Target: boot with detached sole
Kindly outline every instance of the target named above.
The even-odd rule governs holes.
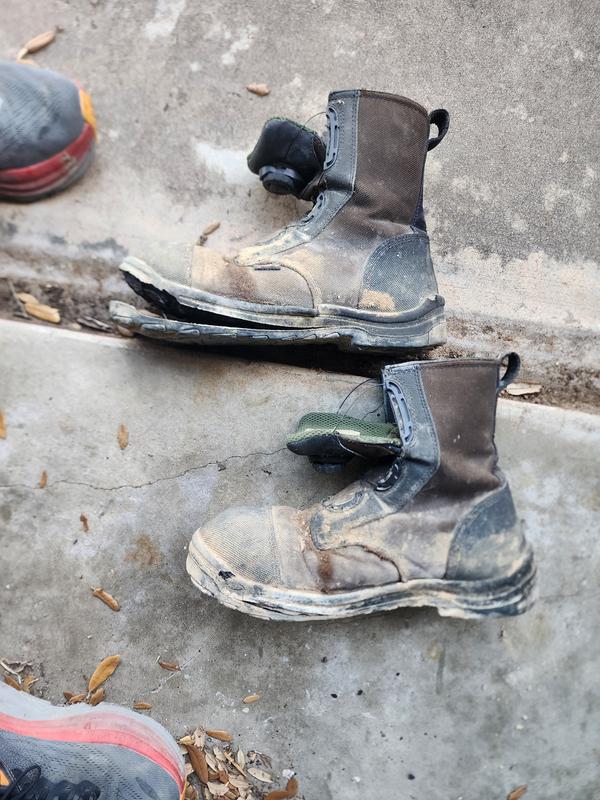
[[[314,198],[313,210],[263,243],[244,249],[231,260],[202,246],[160,249],[157,244],[145,260],[129,257],[120,265],[129,284],[145,298],[186,323],[136,315],[131,307],[113,304],[114,319],[147,335],[202,342],[253,343],[333,342],[349,349],[376,349],[429,347],[446,342],[444,299],[439,295],[431,258],[422,205],[423,176],[427,151],[441,141],[448,127],[448,112],[438,111],[430,115],[421,105],[401,96],[363,90],[331,93],[328,105],[328,142],[323,168],[304,190],[304,196]],[[429,140],[430,123],[436,124],[440,135]],[[262,154],[254,168],[268,159]]]
[[[383,393],[393,425],[388,427],[390,458],[376,462],[367,474],[334,496],[303,511],[287,507],[230,509],[203,525],[193,536],[186,568],[197,587],[232,608],[263,618],[295,620],[346,617],[405,606],[434,606],[442,615],[466,618],[520,614],[531,605],[535,571],[532,552],[520,529],[507,480],[498,467],[494,436],[497,394],[518,372],[518,356],[511,354],[506,374],[497,360],[462,359],[404,363],[383,369]],[[362,456],[381,456],[383,428],[375,438],[371,432],[353,431],[346,417],[343,446],[360,440]],[[324,437],[324,458],[331,459],[330,439]],[[312,456],[320,447],[318,438],[313,438]]]

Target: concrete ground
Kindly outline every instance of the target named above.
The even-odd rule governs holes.
[[[597,225],[600,110],[595,98],[600,80],[598,17],[594,0],[571,3],[542,0],[480,4],[438,0],[427,3],[314,0],[300,3],[227,0],[136,0],[128,3],[100,0],[3,0],[0,57],[12,58],[28,38],[57,24],[64,28],[52,46],[36,55],[35,61],[81,79],[94,97],[100,132],[97,162],[83,183],[73,191],[33,207],[1,206],[2,269],[16,281],[63,286],[76,293],[79,307],[95,298],[104,309],[109,296],[133,297],[112,267],[127,253],[143,254],[147,240],[194,241],[209,221],[222,221],[209,244],[229,252],[267,235],[298,214],[302,204],[267,195],[244,163],[266,117],[283,114],[304,121],[323,111],[329,90],[361,86],[406,94],[430,108],[447,106],[452,116],[450,135],[427,159],[425,202],[441,293],[448,299],[452,352],[493,352],[519,348],[525,357],[526,375],[564,402],[584,408],[600,406],[598,335],[600,229]],[[267,82],[272,94],[262,99],[244,90],[249,82]],[[322,125],[322,115],[310,124]]]
[[[76,333],[41,325],[3,321],[0,325],[3,370],[0,404],[6,415],[7,437],[0,441],[0,518],[2,522],[0,657],[32,661],[41,695],[61,703],[63,690],[79,691],[101,657],[120,652],[124,663],[107,684],[108,700],[128,704],[140,699],[152,703],[152,715],[177,735],[198,724],[231,730],[242,747],[271,754],[276,770],[297,769],[304,797],[353,800],[387,797],[427,800],[503,800],[516,786],[528,784],[526,800],[596,800],[600,798],[598,665],[600,661],[600,626],[597,612],[600,565],[597,455],[600,444],[600,418],[578,412],[501,400],[497,434],[501,462],[511,482],[517,506],[537,555],[540,578],[538,604],[523,617],[470,623],[441,618],[431,610],[401,611],[353,621],[320,623],[265,623],[223,608],[194,589],[185,573],[185,551],[192,532],[202,520],[235,502],[306,504],[335,490],[343,479],[325,478],[285,448],[284,439],[302,413],[312,409],[334,410],[357,382],[354,377],[226,358],[145,342]],[[117,597],[123,609],[116,614],[90,595],[90,587],[100,585]],[[183,673],[166,673],[156,665],[157,658],[181,663]],[[116,437],[120,423],[129,430],[129,445],[121,451]],[[241,699],[250,692],[262,692],[262,700],[247,708]],[[38,488],[42,471],[48,472],[46,488]]]

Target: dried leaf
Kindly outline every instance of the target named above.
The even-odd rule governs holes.
[[[22,688],[24,692],[30,693],[31,688],[39,679],[31,675],[27,675],[23,680]]]
[[[175,672],[181,671],[180,667],[177,663],[173,662],[167,662],[158,660],[158,665],[163,669],[168,671]]]
[[[202,783],[207,784],[209,779],[207,762],[203,751],[199,748],[193,745],[186,745],[186,749],[194,772]]]
[[[86,698],[86,693],[82,693],[80,694],[73,695],[69,698],[68,703],[70,705],[75,704],[83,702]]]
[[[265,800],[285,800],[288,798],[294,798],[298,792],[298,782],[296,778],[292,777],[287,783],[285,789],[281,790],[274,790],[268,793],[264,799]]]
[[[256,95],[262,97],[266,96],[270,94],[270,89],[268,85],[264,83],[257,83],[255,84],[250,84],[246,86],[247,91]]]
[[[26,292],[19,292],[15,294],[19,301],[24,304],[28,303],[35,304],[40,304],[37,298],[31,294]]]
[[[120,605],[118,601],[110,594],[100,587],[99,587],[92,590],[92,595],[98,598],[106,605],[114,611],[120,611]]]
[[[129,434],[127,429],[123,423],[120,423],[118,430],[118,443],[121,450],[123,450],[128,446],[129,440]]]
[[[139,701],[138,701],[133,703],[133,709],[139,711],[145,710],[149,710],[152,708],[152,704],[151,704],[147,702]]]
[[[68,702],[74,695],[75,694],[69,691],[64,691],[63,694],[63,696]]]
[[[6,419],[5,415],[3,411],[0,411],[0,439],[6,439]]]
[[[185,800],[198,800],[199,795],[195,787],[188,783],[186,783],[185,794]]]
[[[206,729],[206,735],[214,739],[229,743],[233,741],[233,736],[229,732],[222,730]]]
[[[273,779],[271,775],[265,771],[257,767],[249,767],[247,770],[248,773],[258,780],[265,783],[272,783]]]
[[[204,749],[205,744],[206,740],[206,736],[205,732],[201,727],[197,727],[194,731],[192,735],[192,739],[193,739],[192,743],[197,747]]]
[[[214,771],[218,771],[219,767],[217,760],[214,755],[209,752],[205,752],[205,755],[208,766]]]
[[[247,788],[251,785],[245,779],[244,777],[236,776],[230,776],[229,781],[231,785],[237,787],[235,788],[242,789]]]
[[[224,769],[222,768],[218,771],[217,775],[218,779],[221,783],[228,783],[229,781],[229,776],[228,772]]]
[[[541,384],[535,384],[520,382],[516,382],[508,385],[506,389],[507,394],[514,396],[522,396],[535,394],[539,394],[542,388]]]
[[[220,221],[215,221],[206,226],[202,233],[202,237],[207,237],[219,229],[220,225]]]
[[[90,679],[88,685],[88,691],[92,692],[105,682],[114,672],[120,663],[122,658],[118,655],[113,655],[102,660],[95,670]]]
[[[262,695],[259,693],[253,693],[243,698],[243,703],[246,704],[252,704],[256,702],[260,699]]]
[[[9,675],[5,675],[4,677],[4,681],[6,684],[19,691],[21,691],[21,686],[13,677]]]
[[[87,515],[82,512],[79,519],[82,524],[82,529],[84,533],[88,533],[89,531],[89,521]]]
[[[193,745],[194,743],[193,737],[190,735],[185,735],[178,740],[178,743],[184,746],[184,747],[188,745]]]
[[[220,797],[225,795],[229,790],[228,784],[223,784],[219,782],[208,782],[207,786],[211,794],[216,797]]]
[[[29,40],[22,48],[17,57],[18,60],[26,55],[35,53],[52,43],[56,37],[56,30],[55,29],[40,34]]]
[[[24,305],[25,312],[30,316],[40,320],[56,324],[60,323],[61,318],[58,309],[44,304],[27,302]]]
[[[521,785],[510,792],[507,796],[507,800],[519,800],[525,793],[527,791],[528,785]]]
[[[105,698],[106,694],[103,685],[94,690],[90,695],[87,701],[89,705],[95,706],[102,702]]]
[[[244,753],[240,747],[237,752],[236,757],[235,759],[238,765],[243,769],[245,765],[245,757]]]
[[[43,470],[41,473],[38,485],[40,489],[44,489],[47,485],[48,475],[46,470]]]

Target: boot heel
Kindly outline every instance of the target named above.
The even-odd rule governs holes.
[[[532,553],[530,553],[524,565],[509,578],[490,581],[462,581],[463,591],[455,591],[451,600],[436,605],[439,615],[467,619],[514,616],[524,613],[534,604],[536,597],[536,584],[537,572]]]

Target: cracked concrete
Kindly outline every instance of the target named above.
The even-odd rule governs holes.
[[[509,791],[524,783],[532,800],[596,800],[599,796],[598,762],[600,629],[597,613],[600,561],[597,463],[600,435],[598,416],[501,400],[497,434],[502,464],[511,481],[519,514],[536,551],[540,576],[538,605],[521,618],[472,622],[441,619],[431,610],[404,611],[348,621],[321,623],[267,623],[226,610],[194,589],[185,572],[185,553],[193,529],[205,518],[236,502],[306,505],[335,490],[352,476],[324,477],[284,448],[285,436],[307,410],[334,410],[359,381],[355,377],[222,357],[131,340],[125,341],[17,322],[0,321],[2,368],[0,407],[7,417],[7,438],[0,441],[1,606],[0,657],[32,660],[40,694],[61,703],[63,690],[78,691],[102,656],[119,652],[124,662],[106,686],[110,702],[151,701],[151,715],[177,734],[198,723],[231,730],[242,746],[272,754],[276,769],[297,768],[304,796],[353,800],[394,795],[409,800],[504,800]],[[369,383],[352,395],[354,414],[376,408]],[[122,603],[116,614],[90,595],[91,586],[102,586]],[[156,664],[157,657],[182,664],[182,673],[164,673]],[[116,435],[121,422],[129,431],[129,446],[121,452]],[[244,707],[242,697],[256,690],[264,695],[258,703]],[[43,469],[49,477],[45,488],[36,488]]]

